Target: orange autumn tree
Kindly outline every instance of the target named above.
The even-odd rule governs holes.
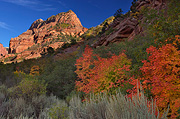
[[[144,81],[143,82],[144,88],[148,88],[154,96],[157,102],[157,106],[159,107],[160,111],[164,111],[163,110],[168,108],[168,105],[170,109],[169,111],[169,115],[171,115],[171,118],[174,118],[178,116],[178,112],[177,112],[180,107],[180,52],[176,47],[171,44],[167,44],[158,49],[157,48],[152,46],[147,49],[147,53],[151,54],[150,55],[148,58],[148,60],[143,61],[144,65],[143,66],[140,70],[142,71],[144,78],[143,76]]]
[[[92,79],[92,75],[93,75],[91,67],[92,65],[93,67],[95,59],[93,58],[95,55],[94,53],[93,55],[93,50],[88,46],[86,46],[84,53],[82,54],[82,58],[81,56],[78,60],[77,58],[76,64],[75,64],[77,69],[76,70],[75,72],[78,76],[80,80],[78,81],[76,81],[76,86],[79,91],[82,91],[88,93],[91,91],[92,90],[90,89],[96,85],[95,83],[92,85],[90,80]]]
[[[130,71],[131,62],[124,53],[122,53],[118,55],[119,56],[114,55],[110,58],[106,59],[107,58],[101,58],[99,57],[97,61],[95,63],[95,67],[93,69],[94,72],[96,72],[92,80],[94,80],[98,82],[99,85],[100,86],[95,89],[94,90],[95,93],[101,92],[105,92],[106,91],[112,93],[113,93],[117,90],[115,89],[122,87],[126,80],[128,80],[129,76],[128,75],[128,71]]]
[[[88,46],[85,48],[85,52],[83,53],[83,57],[79,58],[76,63],[77,70],[75,71],[77,74],[80,80],[78,81],[76,81],[76,86],[78,90],[78,91],[82,91],[86,93],[87,94],[91,92],[96,93],[100,92],[104,92],[106,91],[112,93],[118,88],[122,86],[124,82],[124,81],[128,79],[128,75],[127,74],[131,65],[131,62],[124,53],[122,53],[119,55],[118,56],[114,55],[110,58],[102,58],[95,54],[93,54],[93,50],[89,47]]]

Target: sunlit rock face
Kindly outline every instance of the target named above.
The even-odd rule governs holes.
[[[79,19],[75,13],[71,10],[67,11],[69,12],[63,12],[52,16],[46,20],[39,19],[33,22],[29,29],[28,30],[17,37],[15,38],[11,38],[9,45],[9,49],[8,53],[11,54],[16,54],[20,55],[16,58],[21,57],[26,57],[23,55],[25,55],[29,58],[27,59],[31,58],[40,57],[40,55],[43,51],[46,48],[51,47],[55,49],[61,47],[63,43],[59,41],[60,42],[55,42],[53,41],[57,39],[62,35],[69,35],[78,37],[82,35],[83,33],[87,31],[87,28],[84,28],[81,23]]]
[[[5,47],[3,47],[3,46],[0,42],[0,57],[3,56],[4,56],[8,53]]]

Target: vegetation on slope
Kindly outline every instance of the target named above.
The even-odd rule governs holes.
[[[87,119],[112,118],[116,119],[123,118],[131,118],[135,117],[140,118],[179,118],[180,104],[179,100],[180,94],[180,50],[180,38],[179,34],[180,20],[180,5],[178,0],[169,1],[167,11],[158,11],[148,8],[143,8],[139,13],[144,15],[144,22],[140,23],[145,30],[144,32],[145,36],[139,35],[132,41],[126,41],[118,43],[109,44],[108,46],[102,46],[95,49],[91,48],[86,44],[92,44],[94,40],[100,36],[103,29],[107,32],[106,30],[108,22],[112,22],[114,18],[108,20],[98,27],[88,30],[83,36],[85,42],[77,49],[76,53],[68,54],[61,54],[62,58],[55,58],[56,56],[62,49],[52,52],[49,49],[49,54],[45,54],[43,58],[30,60],[25,61],[21,63],[4,65],[5,64],[0,64],[0,82],[5,85],[0,87],[0,107],[2,118],[48,118],[46,119],[70,118],[74,119],[81,118]],[[122,93],[118,92],[119,88]],[[158,110],[160,111],[158,116]]]
[[[103,22],[99,25],[95,27],[89,28],[88,31],[85,32],[81,37],[86,40],[96,40],[97,37],[101,36],[101,34],[103,34],[106,30],[106,29],[108,26],[109,25],[112,23],[115,18],[116,17],[112,16],[108,18]]]

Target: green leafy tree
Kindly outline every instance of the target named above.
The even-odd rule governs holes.
[[[20,72],[16,71],[15,73],[16,77],[22,78],[21,79],[20,83],[18,83],[18,85],[14,87],[12,87],[10,91],[13,98],[14,97],[23,97],[23,98],[28,100],[32,98],[34,96],[38,96],[46,93],[46,86],[47,86],[44,81],[40,80],[38,80],[35,76],[23,73],[24,72],[18,71]]]
[[[57,96],[62,99],[66,98],[67,94],[68,96],[74,88],[75,84],[76,75],[74,71],[75,71],[75,65],[74,67],[75,62],[75,58],[69,57],[70,58],[60,59],[56,62],[52,62],[49,64],[47,64],[42,73],[39,77],[39,80],[46,80],[44,81],[48,84],[47,87],[47,94],[49,94],[50,96],[51,93]]]

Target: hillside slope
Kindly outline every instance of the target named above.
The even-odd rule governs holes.
[[[118,18],[117,18],[110,24],[108,28],[106,28],[106,32],[103,33],[98,39],[95,43],[92,43],[92,46],[95,47],[103,45],[107,45],[111,42],[120,42],[125,40],[125,39],[129,41],[134,39],[135,36],[142,33],[143,31],[143,27],[139,24],[141,23],[139,22],[144,20],[144,16],[141,14],[140,13],[141,10],[145,8],[149,8],[159,10],[164,9],[166,6],[167,0],[138,0],[138,1],[134,3],[131,7],[131,9],[134,9],[134,11],[131,11],[125,14],[123,14]]]

